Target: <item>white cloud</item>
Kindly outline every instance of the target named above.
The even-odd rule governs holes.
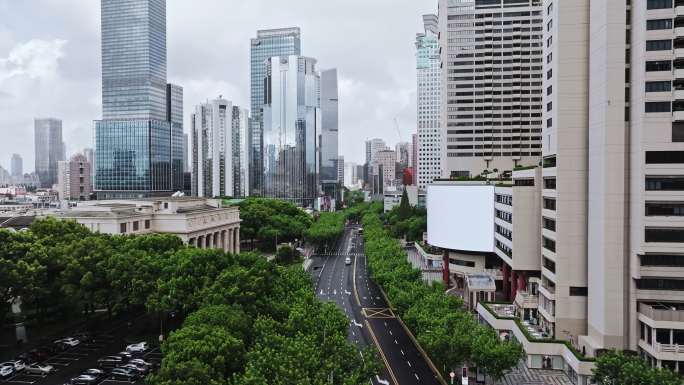
[[[68,41],[59,39],[49,40],[42,40],[34,39],[27,42],[16,45],[9,53],[8,57],[0,59],[0,81],[17,76],[25,76],[32,79],[43,78],[54,78],[57,72],[59,65],[59,60],[64,57],[64,47]]]

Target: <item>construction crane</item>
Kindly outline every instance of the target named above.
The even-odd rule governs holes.
[[[394,121],[395,127],[399,136],[400,142],[403,142],[403,138],[401,133],[400,130],[397,118],[395,116]]]

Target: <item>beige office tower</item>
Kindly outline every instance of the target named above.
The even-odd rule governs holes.
[[[439,38],[442,68],[441,126],[442,134],[442,176],[446,178],[476,176],[487,170],[510,171],[516,166],[538,165],[541,156],[542,106],[542,44],[543,14],[540,0],[505,1],[439,0]]]

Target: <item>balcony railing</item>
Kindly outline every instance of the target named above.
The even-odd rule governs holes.
[[[518,291],[515,299],[515,303],[522,308],[537,308],[539,303],[538,295],[533,295],[528,292],[524,291]]]
[[[655,321],[682,322],[684,322],[684,310],[658,309],[648,304],[640,303],[639,306],[639,312],[645,316]]]
[[[684,345],[670,344],[665,344],[657,343],[657,341],[654,345],[654,350],[660,353],[675,353],[679,354],[684,353]]]

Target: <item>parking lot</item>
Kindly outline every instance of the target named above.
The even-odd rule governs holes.
[[[141,342],[130,335],[140,335],[132,332],[131,327],[124,324],[112,329],[108,332],[94,333],[74,347],[70,347],[63,351],[54,352],[39,363],[50,365],[54,368],[53,372],[47,375],[30,374],[22,371],[4,379],[0,379],[0,385],[57,385],[70,384],[71,379],[81,374],[88,369],[98,369],[98,359],[105,356],[116,355],[125,350],[127,344]],[[156,366],[160,364],[162,355],[158,345],[150,345],[149,349],[143,352],[132,354],[132,358],[140,358]],[[93,384],[101,385],[131,384],[131,382],[104,378]],[[133,384],[143,384],[145,378],[141,378]],[[50,345],[50,341],[39,346]],[[108,370],[102,369],[108,374]],[[124,359],[124,363],[128,360]]]

